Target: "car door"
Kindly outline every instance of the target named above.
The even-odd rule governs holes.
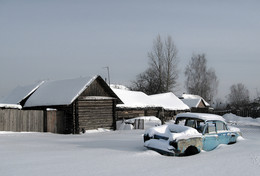
[[[218,138],[219,144],[228,144],[230,141],[231,134],[227,129],[227,127],[225,123],[221,121],[216,121],[216,126]]]
[[[207,122],[203,132],[203,150],[208,151],[215,149],[219,144],[217,131],[216,130],[216,123],[212,121],[208,122]]]

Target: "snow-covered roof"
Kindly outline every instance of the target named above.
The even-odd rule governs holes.
[[[13,104],[0,104],[0,108],[11,109],[22,109],[22,106],[21,105]]]
[[[138,91],[133,91],[118,89],[112,88],[112,89],[122,101],[125,104],[118,104],[117,107],[137,108],[152,107],[161,107],[167,110],[187,110],[190,108],[186,105],[178,98],[172,93],[170,93],[172,92],[153,95],[148,96],[148,95],[142,92]]]
[[[182,101],[190,107],[197,107],[199,105],[200,101],[201,99],[205,105],[206,106],[210,106],[210,104],[209,103],[204,100],[206,99],[204,99],[200,96],[199,95],[187,94],[183,93],[185,94],[182,94],[181,99],[185,101]]]
[[[42,82],[33,84],[32,85],[24,86],[20,86],[16,87],[13,91],[9,92],[11,93],[9,94],[1,100],[1,103],[6,104],[18,104],[23,100],[29,96],[31,94],[38,88],[39,88],[40,85],[43,84],[43,80]]]
[[[225,121],[225,119],[221,116],[215,114],[201,113],[191,113],[187,112],[189,113],[181,113],[176,116],[176,121],[178,118],[187,117],[199,119],[201,119],[205,121],[214,120]]]
[[[117,89],[130,90],[130,89],[123,85],[117,84],[110,84],[110,86],[109,84],[110,88]]]
[[[150,98],[159,105],[163,107],[167,110],[187,110],[191,109],[176,96],[171,92],[169,92],[167,93],[158,94],[154,95],[150,95]]]
[[[151,107],[155,107],[155,103],[150,102],[152,101],[150,97],[144,93],[139,91],[131,91],[123,89],[118,89],[112,88],[112,89],[118,97],[122,100],[123,104],[118,104],[117,107],[137,108]]]
[[[95,76],[92,78],[86,77],[82,77],[74,79],[70,79],[54,81],[46,81],[38,88],[36,92],[34,92],[26,102],[24,106],[25,107],[42,106],[63,105],[70,105],[87,87],[99,76]]]
[[[191,108],[194,107],[198,107],[199,103],[203,100],[199,99],[181,99],[181,101],[187,105],[187,106]]]

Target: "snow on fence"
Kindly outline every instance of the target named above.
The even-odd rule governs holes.
[[[228,109],[230,110],[214,110],[213,113],[215,114],[222,115],[230,113],[235,114],[238,116],[245,117],[259,118],[260,116],[260,109],[254,110],[249,109],[237,110],[232,110]]]
[[[17,132],[26,131],[43,132],[44,130],[44,113],[43,111],[35,110],[28,110],[8,109],[0,109],[0,131],[13,131]]]

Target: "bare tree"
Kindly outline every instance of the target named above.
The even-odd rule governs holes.
[[[178,63],[178,60],[177,55],[178,51],[172,40],[171,36],[168,36],[167,40],[165,42],[165,46],[164,53],[165,59],[164,64],[165,62],[166,80],[166,91],[169,91],[176,87],[177,87],[178,71],[177,67]]]
[[[200,54],[196,55],[194,53],[190,61],[185,70],[186,81],[185,82],[185,86],[188,92],[188,93],[193,94],[199,95],[208,101],[212,101],[214,96],[217,92],[218,81],[214,69],[210,68],[209,70],[207,67],[207,60],[205,56],[205,54]]]
[[[178,72],[177,67],[178,61],[177,54],[178,52],[176,47],[171,37],[169,35],[165,41],[162,41],[161,37],[159,34],[156,39],[154,41],[152,50],[148,53],[149,62],[149,66],[147,70],[144,72],[138,75],[136,81],[133,81],[133,84],[132,89],[142,91],[148,94],[153,94],[166,92],[173,91],[171,90],[177,86]]]
[[[148,53],[148,56],[150,60],[149,63],[150,66],[146,72],[147,78],[145,78],[149,80],[152,79],[154,80],[152,80],[154,84],[150,84],[147,86],[152,85],[153,85],[152,89],[154,89],[154,91],[150,93],[157,92],[155,93],[159,92],[165,88],[163,88],[164,84],[163,82],[164,66],[164,62],[163,43],[159,34],[155,41],[154,42],[152,51]],[[148,91],[147,93],[149,93]]]
[[[236,84],[235,84],[230,87],[230,94],[228,96],[228,100],[230,105],[236,107],[234,108],[245,107],[249,102],[249,92],[247,88],[246,88],[244,84],[240,83]]]

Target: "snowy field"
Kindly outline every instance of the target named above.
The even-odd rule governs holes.
[[[213,176],[226,175],[231,176],[235,175],[250,176],[259,175],[260,171],[260,121],[248,118],[238,118],[232,115],[226,115],[225,118],[241,129],[243,136],[236,144],[230,145],[222,145],[210,152],[203,152],[194,156],[184,157],[174,157],[164,156],[143,147],[142,130],[89,132],[81,135],[63,135],[47,133],[22,133],[0,132],[0,155],[1,159],[0,170],[0,176],[81,176],[86,175],[91,176],[95,175],[106,176],[110,175],[117,176],[123,175],[126,176],[146,175],[153,176],[167,175],[198,176],[206,175]]]

